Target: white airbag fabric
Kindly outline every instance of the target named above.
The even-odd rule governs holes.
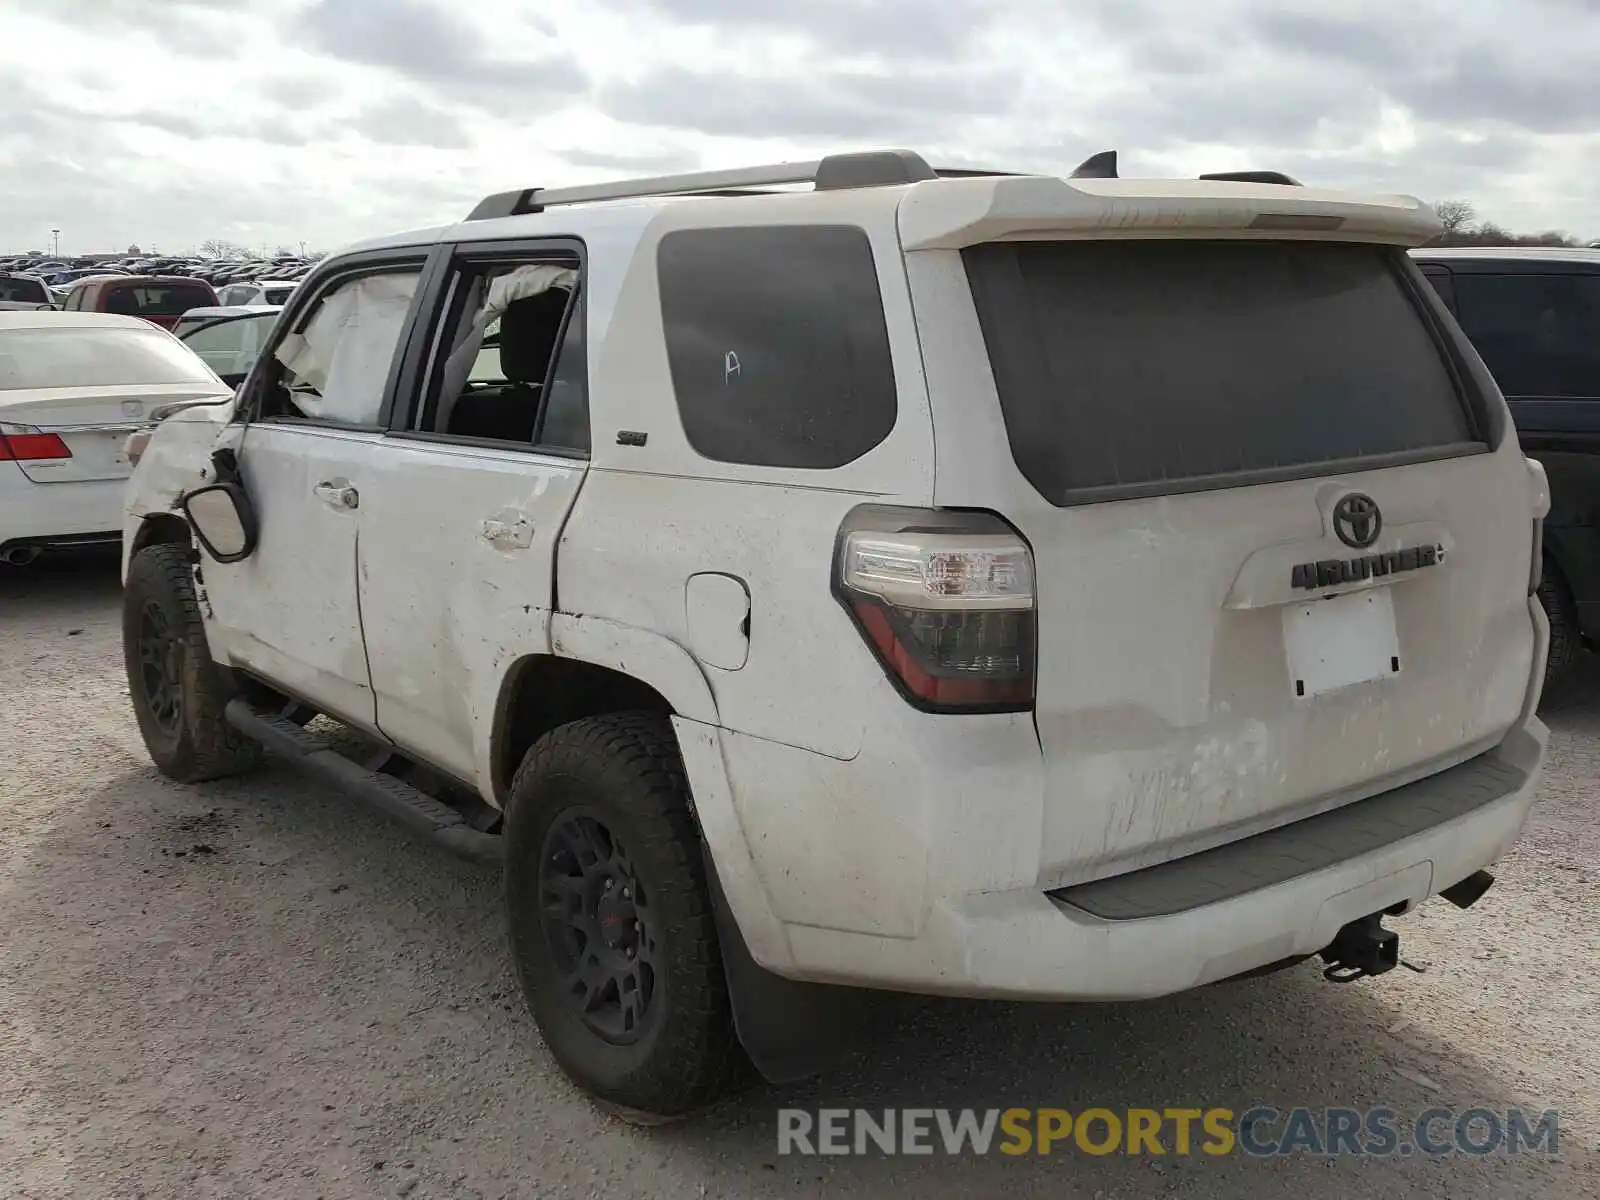
[[[370,423],[377,418],[389,370],[419,278],[414,272],[368,276],[339,288],[323,302],[303,331],[285,337],[275,356],[295,377],[296,382],[314,388],[320,396],[296,388],[293,393],[295,404],[306,416],[360,424]]]

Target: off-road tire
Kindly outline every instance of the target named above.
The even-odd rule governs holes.
[[[149,756],[162,774],[179,782],[194,783],[240,773],[258,764],[263,756],[262,747],[226,723],[222,710],[233,694],[226,674],[214,661],[209,650],[194,585],[191,551],[187,544],[165,543],[144,547],[130,561],[123,599],[123,646],[130,697]],[[159,719],[152,702],[141,655],[141,636],[149,631],[146,624],[147,607],[159,613],[171,638],[177,711],[175,718]]]
[[[550,1051],[568,1077],[614,1115],[641,1124],[683,1117],[728,1093],[748,1076],[748,1063],[735,1032],[699,840],[682,763],[669,722],[655,713],[627,712],[578,720],[547,733],[527,752],[511,784],[506,819],[505,893],[512,953],[522,990]],[[630,1044],[615,1044],[587,1025],[577,1003],[558,986],[560,974],[541,908],[548,895],[540,866],[553,830],[582,812],[593,814],[626,852],[641,889],[648,889],[657,969],[652,1002],[660,1005],[645,1033]]]
[[[1546,687],[1560,687],[1574,675],[1583,647],[1576,611],[1565,581],[1556,565],[1546,557],[1543,564],[1538,596],[1548,620],[1550,640],[1545,680]]]

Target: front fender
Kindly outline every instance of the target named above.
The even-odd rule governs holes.
[[[243,433],[243,426],[227,424],[234,406],[231,402],[215,405],[199,405],[174,413],[156,427],[124,490],[123,579],[137,532],[146,518],[176,513],[181,496],[212,481],[212,452],[224,445],[236,447]]]

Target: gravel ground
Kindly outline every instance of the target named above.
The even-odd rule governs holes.
[[[1600,683],[1575,690],[1548,714],[1555,733],[1543,799],[1522,844],[1501,864],[1499,885],[1469,914],[1436,901],[1399,922],[1405,956],[1429,967],[1343,987],[1323,983],[1313,966],[1143,1005],[1066,1007],[895,1000],[886,1033],[849,1067],[799,1089],[758,1088],[684,1125],[647,1132],[602,1117],[560,1077],[522,1006],[507,964],[496,876],[410,840],[351,801],[272,765],[247,779],[195,789],[164,782],[150,768],[129,710],[120,663],[116,563],[96,558],[0,574],[0,1197],[144,1197],[861,1196],[1239,1197],[1600,1196],[1600,928],[1595,919],[1600,867]],[[776,1109],[785,1106],[1251,1107],[1388,1105],[1411,1116],[1430,1106],[1560,1109],[1561,1155],[1515,1158],[1120,1157],[796,1158],[776,1155]]]

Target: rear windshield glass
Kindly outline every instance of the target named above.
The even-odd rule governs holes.
[[[0,390],[175,384],[203,385],[222,391],[219,380],[196,354],[162,330],[125,328],[94,329],[78,328],[33,328],[0,330]]]
[[[47,303],[50,298],[47,288],[41,280],[13,277],[0,277],[0,301],[26,303],[30,302]]]
[[[1460,448],[1478,438],[1443,352],[1399,274],[1393,250],[1335,243],[1152,241],[989,243],[963,252],[1015,459],[1039,492],[1057,504],[1184,491],[1314,473],[1321,464]]]
[[[215,304],[212,293],[203,287],[192,284],[141,284],[140,285],[110,288],[101,307],[108,312],[144,317],[164,317],[177,316],[193,308]]]

